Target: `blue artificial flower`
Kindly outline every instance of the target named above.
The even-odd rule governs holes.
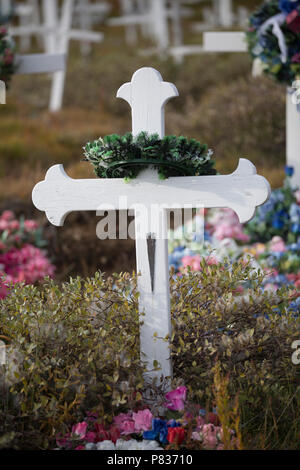
[[[167,422],[162,419],[158,418],[153,418],[152,421],[152,430],[148,431],[144,431],[143,436],[144,439],[149,440],[154,440],[158,439],[162,444],[166,444],[167,443],[167,439],[168,429]]]
[[[293,223],[291,229],[292,233],[296,234],[300,234],[300,224],[298,223]]]
[[[294,173],[294,167],[290,166],[285,166],[285,174],[290,177],[292,177]]]
[[[177,427],[181,427],[181,423],[177,422],[175,419],[171,419],[168,423],[167,425],[168,429],[169,427],[173,428]]]
[[[283,220],[277,217],[274,217],[272,220],[272,224],[273,228],[281,230],[284,226],[284,224]]]
[[[287,246],[287,249],[292,252],[295,252],[300,251],[300,243],[294,243],[292,244]]]
[[[279,3],[279,7],[283,13],[288,14],[294,10],[297,9],[298,6],[300,6],[300,0],[280,0]]]

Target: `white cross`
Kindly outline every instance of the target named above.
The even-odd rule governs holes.
[[[5,82],[4,82],[0,80],[0,104],[6,104],[6,87]]]
[[[140,330],[142,359],[148,362],[149,372],[153,367],[153,361],[159,361],[162,370],[149,373],[151,377],[172,377],[172,368],[170,358],[169,341],[162,340],[171,336],[167,226],[167,209],[175,207],[229,207],[237,213],[241,222],[245,222],[253,216],[257,206],[263,204],[270,195],[269,183],[262,176],[258,176],[252,163],[242,158],[234,174],[223,176],[172,177],[163,181],[159,180],[156,172],[150,169],[143,171],[133,182],[127,183],[120,179],[71,179],[65,172],[62,165],[52,166],[48,171],[44,180],[36,185],[33,191],[33,203],[40,210],[45,211],[48,219],[51,223],[58,226],[63,225],[66,215],[73,211],[125,209],[135,208],[136,243],[137,271],[142,274],[138,279],[138,288],[140,293],[139,308],[144,323]],[[164,106],[168,100],[178,95],[176,87],[163,81],[160,73],[151,68],[142,68],[133,75],[131,82],[122,86],[116,96],[122,98],[130,104],[132,111],[132,126],[134,136],[143,131],[164,135]],[[153,240],[148,240],[151,233]],[[159,339],[154,338],[155,333]]]
[[[171,39],[174,46],[179,46],[182,42],[182,32],[181,21],[182,17],[190,17],[193,11],[189,8],[184,6],[185,3],[196,3],[190,0],[121,0],[122,16],[110,18],[107,22],[110,26],[126,26],[126,40],[128,44],[135,45],[138,39],[136,26],[141,26],[144,36],[153,38],[157,45],[157,50],[143,51],[145,53],[157,52],[159,53],[164,52],[168,49]],[[171,24],[171,31],[169,31],[169,19]]]
[[[300,188],[300,110],[297,110],[297,106],[293,99],[299,99],[299,93],[297,93],[295,89],[288,87],[286,93],[286,165],[294,167],[294,174],[292,178],[292,183]],[[248,48],[247,47],[245,32],[205,32],[203,38],[203,52],[247,52]]]
[[[42,0],[42,7],[44,24],[39,24],[11,27],[9,33],[13,36],[27,37],[33,34],[36,34],[43,37],[45,45],[45,49],[47,54],[64,56],[68,56],[69,43],[71,39],[74,39],[87,42],[93,42],[100,43],[103,39],[103,34],[100,32],[88,31],[84,31],[80,29],[73,29],[72,24],[75,11],[75,0],[63,0],[60,15],[57,0]],[[49,109],[54,112],[60,110],[62,106],[63,97],[66,73],[66,64],[64,58],[64,66],[53,71],[52,85],[50,97]],[[40,73],[36,71],[33,73]]]

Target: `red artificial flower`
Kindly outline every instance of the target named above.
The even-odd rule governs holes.
[[[292,32],[296,34],[300,32],[300,15],[298,10],[296,9],[289,13],[288,16],[286,18],[286,22],[288,27]]]
[[[168,432],[167,439],[169,443],[173,443],[179,445],[184,441],[185,436],[185,432],[184,428],[180,427],[178,427],[170,428],[172,427],[168,428]]]

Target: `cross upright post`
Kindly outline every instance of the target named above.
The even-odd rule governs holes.
[[[160,339],[155,343],[149,340],[155,333],[160,338],[171,338],[171,333],[168,252],[168,230],[165,209],[154,212],[149,210],[141,213],[139,217],[135,217],[136,249],[136,260],[137,272],[141,274],[138,279],[139,299],[140,310],[144,315],[140,333],[141,337],[141,348],[146,357],[151,358],[150,365],[155,361],[161,364],[162,372],[165,377],[172,377],[172,372],[168,342]],[[132,110],[132,132],[134,137],[144,130],[150,134],[157,134],[163,139],[165,131],[164,105],[172,98],[178,96],[178,92],[175,86],[170,83],[163,82],[161,75],[155,70],[147,68],[142,68],[133,75],[131,83],[124,84],[118,91],[117,96],[128,102]],[[137,178],[139,185],[157,179],[157,172],[150,169],[143,172]],[[150,261],[149,252],[151,245],[153,250]],[[150,230],[149,223],[151,219],[152,226]]]
[[[241,222],[245,222],[253,217],[256,207],[264,203],[269,197],[270,189],[268,182],[261,176],[257,176],[255,167],[248,160],[240,159],[237,170],[230,175],[220,176],[171,177],[160,181],[156,170],[149,168],[140,173],[135,180],[125,183],[122,178],[102,179],[72,179],[67,176],[62,165],[55,165],[49,169],[44,180],[36,185],[33,191],[33,203],[39,209],[46,212],[49,221],[56,226],[63,225],[66,215],[75,210],[115,210],[134,209],[135,215],[136,249],[139,297],[139,309],[143,323],[140,332],[141,358],[148,366],[146,378],[172,378],[172,367],[170,356],[171,323],[169,281],[167,226],[167,210],[176,208],[225,207],[233,209],[238,215]],[[159,72],[151,68],[142,68],[133,75],[131,82],[123,85],[117,93],[117,97],[124,99],[130,104],[132,112],[132,130],[134,137],[143,131],[164,137],[164,105],[179,93],[173,84],[164,82]],[[159,363],[160,369],[156,367]]]

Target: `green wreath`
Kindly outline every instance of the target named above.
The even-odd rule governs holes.
[[[122,136],[114,134],[86,144],[84,151],[85,161],[89,161],[94,167],[96,175],[101,178],[124,178],[128,180],[136,178],[141,171],[148,167],[153,167],[157,170],[160,179],[165,179],[172,176],[186,176],[215,175],[216,171],[214,167],[215,162],[211,159],[212,151],[208,150],[207,146],[198,142],[194,139],[189,140],[185,137],[167,136],[161,139],[157,134],[149,135],[145,132],[143,132],[134,138],[130,132]]]
[[[8,88],[13,74],[14,74],[16,66],[15,65],[15,46],[13,41],[8,34],[6,28],[2,26],[0,29],[0,80],[5,82],[7,88]]]

